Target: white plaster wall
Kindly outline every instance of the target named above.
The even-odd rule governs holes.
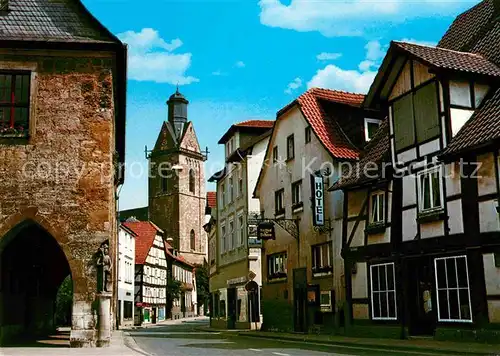
[[[437,222],[433,222],[420,224],[420,228],[421,236],[422,239],[435,237],[440,236],[444,236],[444,225],[443,221],[435,221]]]
[[[459,194],[461,193],[460,170],[460,165],[457,163],[452,163],[444,165],[443,172],[445,178],[446,189],[446,193],[448,197]]]
[[[249,271],[255,272],[256,276],[253,280],[260,286],[262,286],[262,250],[259,248],[250,248],[249,250],[249,254],[250,256],[254,256],[258,259],[254,260],[250,259],[249,264]]]
[[[480,232],[485,232],[500,231],[500,222],[499,215],[496,210],[498,204],[496,200],[487,200],[489,201],[479,202],[479,214]]]
[[[402,178],[402,184],[403,198],[402,203],[404,208],[405,207],[417,204],[416,193],[415,195],[416,189],[416,179],[414,175],[407,175]]]
[[[269,137],[267,137],[259,142],[253,147],[252,151],[252,155],[247,158],[247,182],[248,210],[250,212],[260,212],[260,202],[258,198],[253,198],[253,194],[263,163],[266,153],[267,145],[268,147]]]
[[[410,209],[403,211],[402,215],[403,223],[403,241],[409,241],[414,240],[416,236],[418,231],[417,226],[416,215],[417,217],[417,212],[416,208],[412,208],[414,209]]]
[[[399,163],[405,163],[416,159],[417,155],[417,153],[416,148],[412,148],[402,152],[397,155],[397,159]]]
[[[450,234],[454,234],[463,233],[464,229],[463,222],[462,207],[460,198],[456,200],[447,203],[448,214],[449,216],[448,225],[450,230],[449,231]]]
[[[455,136],[470,118],[474,112],[473,110],[467,110],[452,108],[450,109],[451,119],[452,135]]]
[[[368,279],[367,266],[366,262],[357,262],[357,273],[352,275],[352,298],[368,298]]]
[[[431,141],[421,145],[419,145],[419,150],[420,156],[424,156],[437,151],[440,150],[440,142],[439,137],[438,139]]]
[[[126,231],[120,226],[118,233],[120,262],[118,266],[120,278],[118,282],[118,299],[120,300],[122,313],[120,316],[120,324],[122,324],[123,320],[122,316],[124,311],[123,306],[123,301],[128,301],[132,302],[132,315],[129,323],[133,323],[134,319],[134,309],[135,289],[134,285],[135,273],[135,240],[134,236]],[[131,283],[126,283],[126,272],[125,261],[130,262]]]
[[[365,233],[364,231],[366,227],[365,219],[364,219],[359,222],[359,223],[354,234],[354,236],[350,245],[351,247],[364,246]],[[355,226],[356,222],[357,221],[352,221],[348,222],[348,227],[347,240],[350,237]]]
[[[487,153],[477,157],[477,161],[481,164],[477,173],[478,189],[478,193],[480,197],[487,194],[496,193],[496,183],[495,166],[494,157],[493,153]]]
[[[488,254],[483,254],[484,272],[486,285],[486,289],[487,295],[500,295],[500,268],[495,267],[494,256],[493,252]]]

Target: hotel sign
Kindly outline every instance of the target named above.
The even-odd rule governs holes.
[[[313,198],[312,196],[313,204],[313,226],[324,226],[325,219],[324,214],[325,214],[324,209],[324,184],[322,176],[315,176],[311,176],[312,188]]]

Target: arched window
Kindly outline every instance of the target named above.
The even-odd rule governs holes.
[[[190,235],[190,246],[191,250],[195,250],[196,248],[196,239],[194,230],[191,230]]]
[[[195,174],[193,169],[192,168],[189,172],[189,191],[193,193],[195,192]]]

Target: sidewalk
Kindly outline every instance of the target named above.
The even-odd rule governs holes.
[[[197,330],[236,334],[240,337],[270,339],[297,342],[354,347],[358,347],[376,350],[420,352],[424,353],[434,351],[456,355],[500,355],[500,345],[490,345],[478,343],[455,342],[437,341],[429,339],[416,339],[404,340],[392,339],[358,338],[329,335],[299,334],[275,332],[253,331],[244,331],[240,330],[236,332],[228,330],[215,329],[208,327],[202,327]]]
[[[111,342],[109,347],[97,348],[71,348],[61,345],[56,344],[46,345],[43,344],[39,347],[6,347],[0,348],[0,355],[5,356],[22,356],[26,355],[33,356],[57,356],[59,355],[64,356],[68,355],[83,356],[135,356],[148,355],[138,348],[132,338],[125,337],[123,331],[114,331],[111,338]]]

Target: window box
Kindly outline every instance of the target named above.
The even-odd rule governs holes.
[[[285,272],[277,272],[268,276],[268,280],[286,279],[287,277],[287,273]]]
[[[386,228],[386,226],[385,222],[381,221],[383,222],[372,223],[367,226],[365,230],[366,233],[369,234],[379,234],[385,232]]]
[[[285,215],[285,209],[283,209],[285,208],[281,209],[277,211],[276,210],[275,216],[277,217],[281,217]]]
[[[444,220],[446,216],[444,212],[444,209],[441,208],[436,210],[421,212],[418,214],[417,221],[420,223],[426,223]]]
[[[295,213],[303,211],[303,202],[299,202],[292,205],[292,212]]]
[[[333,273],[333,266],[325,266],[321,267],[313,267],[312,270],[313,276],[317,276],[330,275]]]
[[[25,127],[20,126],[16,128],[11,127],[7,126],[0,126],[0,137],[3,138],[27,138],[29,135],[29,130],[24,128]]]

